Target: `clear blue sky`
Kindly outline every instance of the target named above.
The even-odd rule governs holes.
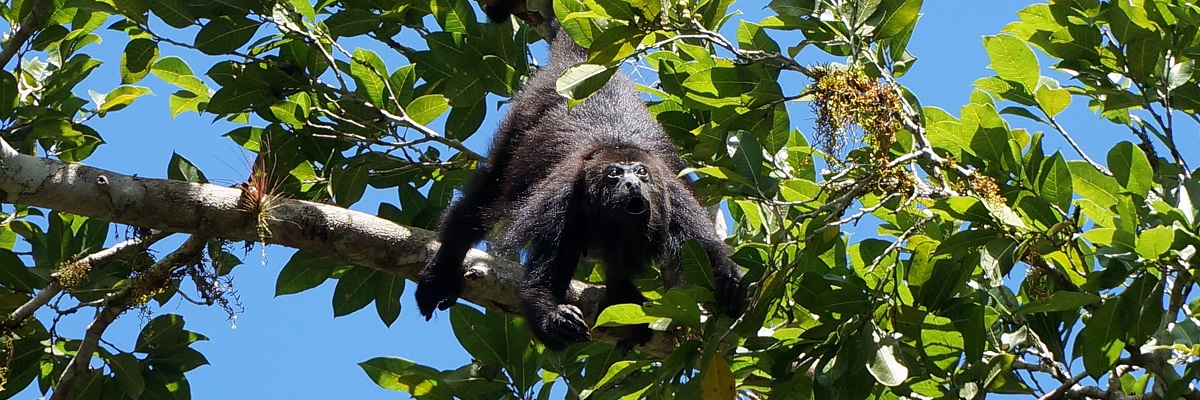
[[[400,318],[389,329],[380,322],[372,305],[351,315],[334,319],[331,306],[332,280],[312,291],[274,298],[275,278],[293,250],[270,246],[264,266],[260,249],[255,247],[233,274],[242,309],[234,329],[223,310],[177,301],[152,309],[153,316],[172,313],[184,315],[188,329],[204,334],[212,340],[195,346],[211,363],[187,374],[194,398],[407,398],[406,394],[380,389],[355,364],[379,356],[399,356],[442,369],[458,367],[470,359],[456,342],[444,312],[429,323],[420,318],[410,296],[415,285],[407,286]],[[235,126],[211,121],[211,117],[186,114],[171,121],[165,100],[174,90],[151,77],[141,84],[149,85],[156,96],[139,99],[131,108],[92,123],[107,141],[86,163],[98,167],[146,177],[163,177],[173,150],[195,162],[211,180],[228,185],[246,178],[248,158],[232,141],[218,137]],[[920,59],[901,82],[915,92],[924,106],[937,105],[956,115],[970,94],[974,79],[992,75],[980,36],[998,33],[1029,2],[928,0],[908,50]],[[1082,137],[1093,156],[1102,159],[1112,142],[1125,139],[1125,132],[1100,122],[1077,97],[1063,120],[1070,130],[1091,133]],[[108,90],[116,85],[121,40],[111,40],[88,51],[107,63],[81,89]],[[138,331],[148,318],[133,312],[121,316],[103,338],[122,349],[131,350]],[[379,202],[397,203],[395,191],[371,191],[354,209],[374,213]],[[766,1],[739,0],[733,8],[743,10],[742,18],[756,22],[767,14],[760,9]],[[73,337],[82,337],[86,318],[64,320],[58,332]],[[494,112],[471,144],[482,152],[499,115]],[[816,49],[808,48],[798,58],[802,63],[824,61]],[[1044,132],[1046,127],[1011,118],[1010,124]],[[196,54],[163,47],[163,55],[177,54],[191,61]],[[794,118],[793,123],[803,132],[811,130],[810,120]],[[17,396],[20,400],[39,397],[35,388]],[[1048,135],[1048,153],[1061,143]],[[198,74],[207,68],[192,64]],[[173,250],[159,245],[160,253]],[[1065,149],[1068,159],[1077,157]]]

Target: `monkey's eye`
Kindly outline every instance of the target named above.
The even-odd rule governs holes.
[[[650,173],[649,172],[647,168],[643,166],[639,166],[635,171],[635,174],[639,176],[646,176]]]
[[[610,167],[606,169],[605,173],[607,177],[614,178],[620,177],[623,173],[619,168],[614,167]]]

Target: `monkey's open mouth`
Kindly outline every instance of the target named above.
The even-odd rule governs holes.
[[[648,209],[648,205],[645,199],[639,198],[633,198],[628,201],[624,209],[627,213],[635,215],[645,213]]]

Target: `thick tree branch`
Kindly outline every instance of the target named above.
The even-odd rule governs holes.
[[[281,245],[371,268],[415,281],[418,273],[438,245],[432,231],[403,226],[375,216],[335,206],[299,200],[284,200],[266,211],[265,224],[270,237],[259,237],[258,214],[238,210],[239,189],[203,184],[131,176],[77,164],[72,164],[20,154],[0,139],[0,202],[43,207],[123,224],[161,230]],[[464,263],[469,266],[462,299],[492,310],[518,315],[520,309],[516,294],[525,268],[514,262],[494,257],[480,250],[471,250]],[[573,282],[570,297],[592,319],[597,315],[596,308],[603,296],[604,286]],[[660,332],[642,351],[657,355],[668,355],[674,347],[674,338]],[[594,338],[615,343],[617,338],[593,331]]]

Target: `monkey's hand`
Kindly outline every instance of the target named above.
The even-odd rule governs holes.
[[[553,350],[560,350],[574,343],[590,340],[589,328],[584,321],[581,310],[576,306],[569,304],[559,304],[553,311],[539,315],[536,321],[532,321],[535,335],[549,348]]]
[[[743,304],[746,294],[746,288],[735,268],[728,272],[718,272],[714,274],[714,296],[718,303],[721,312],[731,317],[737,317],[741,315]]]
[[[462,273],[456,268],[441,268],[436,261],[427,265],[420,274],[418,286],[415,295],[420,313],[428,320],[432,317],[435,309],[445,310],[455,304],[462,292],[463,280]]]

